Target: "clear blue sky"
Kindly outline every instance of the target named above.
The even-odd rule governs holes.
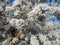
[[[8,3],[11,3],[9,4],[13,3],[14,0],[8,0]]]

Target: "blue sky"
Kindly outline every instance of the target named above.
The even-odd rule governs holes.
[[[8,3],[11,3],[9,4],[13,3],[14,0],[8,0]]]
[[[8,1],[10,4],[13,3],[14,0],[8,0]],[[54,0],[48,0],[48,3],[52,2]],[[55,3],[60,4],[60,1],[59,0]]]
[[[50,11],[48,11],[46,12],[47,18],[46,17],[47,22],[53,21],[52,22],[55,24],[60,25],[60,20],[57,19],[57,17],[55,17],[52,19],[54,20],[50,19]]]

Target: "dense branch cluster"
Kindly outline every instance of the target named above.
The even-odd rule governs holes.
[[[58,25],[53,23],[55,22],[51,21],[47,21],[50,20],[54,20],[54,18],[57,18],[60,22],[60,7],[59,6],[55,6],[47,4],[39,3],[40,0],[37,1],[39,2],[35,2],[26,0],[15,0],[12,5],[7,3],[7,0],[6,1],[2,0],[3,1],[0,1],[1,2],[0,5],[1,3],[0,8],[0,39],[4,39],[2,40],[0,40],[0,44],[1,43],[0,45],[56,45],[60,45],[60,24]],[[48,14],[48,11],[50,11],[50,14]]]

